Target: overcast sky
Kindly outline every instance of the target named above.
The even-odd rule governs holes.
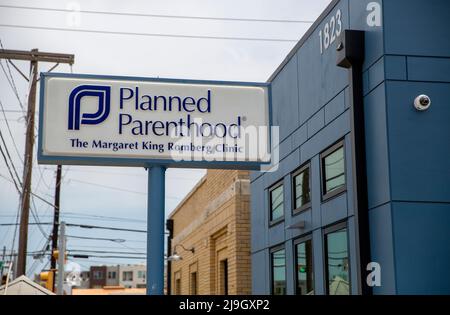
[[[311,24],[300,21],[314,21],[331,0],[220,0],[122,1],[116,0],[72,1],[50,0],[30,1],[18,0],[10,1],[0,0],[0,38],[5,49],[26,50],[37,48],[42,51],[75,54],[74,73],[235,81],[265,82],[282,61]],[[146,229],[146,203],[147,175],[145,170],[140,168],[85,167],[64,166],[61,193],[61,214],[65,222],[138,229]],[[0,110],[0,128],[20,177],[22,177],[25,124],[19,101],[15,95],[4,72],[0,68],[0,97],[18,153],[15,148],[3,115]],[[104,230],[91,230],[69,227],[67,234],[74,236],[89,236],[126,239],[124,243],[68,238],[68,249],[96,250],[130,252],[130,256],[144,257],[146,242],[145,233],[115,232]],[[166,174],[166,215],[170,213],[204,174],[205,170],[169,169]],[[0,223],[14,223],[19,203],[19,196],[12,183],[0,176]],[[38,165],[35,160],[33,171],[33,192],[52,202],[54,198],[55,166]],[[51,225],[43,225],[41,232],[37,226],[30,226],[28,252],[42,250],[46,242],[44,235],[51,232]],[[141,262],[145,259],[111,259],[97,258],[74,260],[86,269],[91,265]],[[14,68],[10,67],[20,101],[26,107],[28,84]],[[35,210],[40,222],[52,222],[53,209],[35,197]],[[13,242],[14,226],[0,226],[0,251],[5,245],[9,254]],[[29,275],[45,266],[47,258],[41,263],[29,257],[27,267]],[[0,158],[0,175],[10,179],[5,162]],[[24,73],[28,74],[29,62],[14,62]],[[61,65],[53,72],[71,72],[70,66]],[[38,71],[47,71],[53,64],[40,63]],[[99,14],[71,11],[66,9],[103,12]],[[7,64],[2,60],[4,71],[9,75]],[[193,17],[198,18],[175,18],[174,16]],[[211,17],[220,19],[205,19],[197,17]],[[29,222],[36,222],[31,214]],[[15,249],[18,241],[16,236]]]

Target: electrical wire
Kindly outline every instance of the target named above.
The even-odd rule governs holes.
[[[39,10],[44,11],[48,11],[68,13],[81,13],[103,15],[125,16],[138,17],[164,18],[175,19],[202,20],[232,21],[247,22],[258,22],[281,23],[313,23],[313,21],[305,20],[294,20],[272,19],[241,18],[219,17],[194,16],[182,15],[174,15],[152,14],[138,13],[124,12],[102,11],[84,10],[80,10],[60,9],[54,8],[32,7],[28,6],[6,5],[0,5],[0,7],[16,9]]]
[[[272,42],[282,42],[289,43],[297,42],[297,39],[290,39],[268,38],[262,38],[222,36],[194,35],[172,34],[154,33],[132,32],[113,31],[84,29],[70,28],[48,27],[42,26],[32,26],[12,24],[0,24],[0,27],[23,29],[29,29],[51,31],[75,32],[82,33],[92,33],[110,35],[140,36],[149,37],[183,38],[190,39],[197,39],[220,40],[249,41]]]

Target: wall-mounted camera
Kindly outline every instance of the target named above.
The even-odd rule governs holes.
[[[431,105],[431,99],[429,96],[425,95],[420,95],[416,97],[414,101],[414,106],[417,110],[422,111],[427,110]]]

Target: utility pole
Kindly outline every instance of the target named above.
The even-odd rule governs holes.
[[[30,205],[32,172],[34,140],[36,93],[38,66],[38,62],[64,63],[72,65],[74,62],[74,55],[43,52],[39,52],[37,48],[30,51],[24,51],[0,49],[0,59],[7,59],[11,64],[13,60],[23,60],[30,61],[30,76],[28,79],[30,82],[30,89],[28,97],[28,105],[26,121],[27,122],[25,151],[21,199],[21,210],[19,236],[19,244],[16,273],[16,277],[26,274],[26,258],[28,235],[29,211]],[[13,64],[16,69],[23,75],[17,67]]]
[[[3,279],[3,270],[6,263],[5,259],[6,255],[6,246],[3,246],[2,258],[1,265],[0,275],[2,278],[0,279]],[[0,280],[0,285],[2,285],[2,280]]]
[[[65,227],[65,222],[61,222],[60,227],[60,239],[58,253],[58,278],[57,295],[63,295],[64,293],[63,287],[64,281],[64,270],[65,254],[66,248]]]
[[[50,269],[51,269],[53,273],[56,268],[56,260],[53,254],[56,249],[57,251],[58,241],[58,228],[59,224],[60,202],[60,193],[61,177],[62,169],[61,165],[57,165],[56,178],[55,192],[54,211],[53,228],[52,233],[52,244],[50,256],[51,260],[51,265]],[[53,277],[53,289],[55,286],[55,277]]]

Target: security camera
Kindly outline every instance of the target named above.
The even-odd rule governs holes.
[[[417,110],[422,111],[426,110],[430,107],[431,103],[431,100],[429,96],[425,95],[420,95],[416,97],[414,101],[414,106]]]

